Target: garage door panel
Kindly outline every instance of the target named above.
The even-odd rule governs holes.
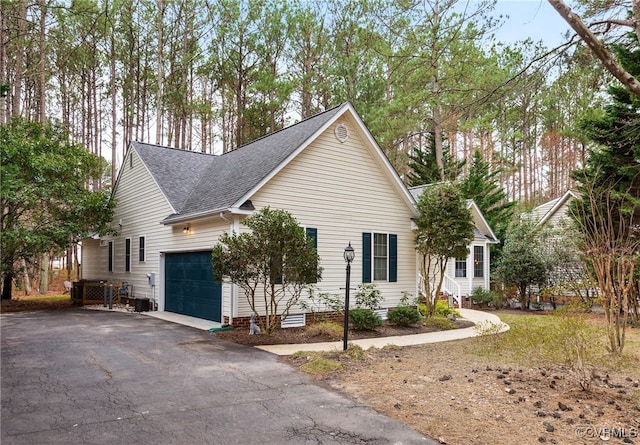
[[[211,260],[211,255],[210,251],[200,252],[174,253],[166,254],[165,261],[165,310],[206,319],[221,322],[221,284],[214,281]]]

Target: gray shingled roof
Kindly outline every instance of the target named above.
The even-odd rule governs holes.
[[[137,142],[132,142],[131,144],[154,178],[174,209],[178,211],[182,208],[183,202],[197,183],[201,175],[209,169],[215,157],[214,155]]]
[[[176,222],[192,217],[215,213],[242,204],[239,200],[252,190],[329,121],[343,110],[346,104],[338,106],[245,145],[233,151],[217,156],[139,143],[132,143],[160,187],[171,203],[177,213],[168,216],[163,222],[168,223]]]

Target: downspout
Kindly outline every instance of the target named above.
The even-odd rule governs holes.
[[[233,302],[235,298],[235,292],[234,292],[236,285],[232,283],[231,286],[231,292],[229,293],[230,297],[229,306],[229,325],[233,327]],[[230,231],[233,232],[233,221],[229,220],[225,215],[224,217],[224,212],[220,212],[220,218],[224,221],[228,222],[229,224]],[[222,321],[224,322],[224,318]],[[224,291],[223,294],[224,296]]]

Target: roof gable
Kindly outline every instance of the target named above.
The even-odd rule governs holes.
[[[201,177],[210,167],[216,156],[197,152],[138,142],[132,142],[129,148],[135,151],[174,210],[179,211],[183,206],[185,199]]]
[[[135,151],[174,210],[162,223],[172,224],[202,217],[211,216],[230,209],[238,209],[267,182],[272,178],[324,131],[340,117],[348,113],[365,136],[369,149],[375,152],[375,157],[382,169],[391,179],[394,187],[411,211],[415,212],[414,204],[409,193],[396,172],[351,105],[345,103],[304,120],[219,156],[136,142],[131,143],[130,148]]]
[[[569,190],[561,197],[554,199],[535,208],[531,212],[532,218],[537,221],[536,226],[540,226],[545,224],[548,221],[571,200],[578,197],[573,191]]]
[[[470,209],[474,223],[474,235],[478,238],[485,238],[489,240],[489,242],[498,243],[499,241],[486,220],[482,212],[473,199],[466,199],[466,206]],[[417,202],[422,194],[425,188],[435,184],[423,184],[425,185],[415,186],[408,189],[415,202]]]
[[[255,188],[266,180],[300,148],[328,122],[335,116],[344,105],[341,105],[278,131],[217,157],[192,189],[179,213],[166,218],[165,223],[216,213],[234,207],[240,207]]]

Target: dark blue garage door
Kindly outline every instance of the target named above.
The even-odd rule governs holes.
[[[213,280],[211,254],[210,250],[203,252],[173,253],[165,255],[165,310],[171,312],[202,318],[218,322],[221,322],[221,284]]]

